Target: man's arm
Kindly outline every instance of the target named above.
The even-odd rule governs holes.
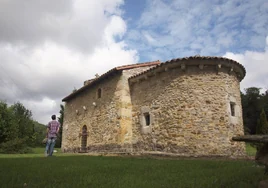
[[[50,127],[50,123],[48,123],[46,131],[46,137],[48,137],[48,135]]]
[[[58,122],[57,133],[56,131],[57,135],[60,129],[61,124]]]
[[[46,133],[46,137],[48,137],[49,128],[47,128]]]

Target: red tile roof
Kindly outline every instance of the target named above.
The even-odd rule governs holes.
[[[148,66],[156,66],[162,63],[158,60],[156,61],[141,63],[134,64],[128,65],[119,66],[112,69],[98,77],[94,79],[89,83],[85,85],[79,89],[62,99],[63,103],[65,101],[67,101],[88,88],[89,88],[93,85],[97,83],[105,78],[109,75],[120,72],[124,70],[136,68]]]
[[[135,64],[127,65],[120,66],[115,68],[117,70],[124,70],[136,68],[148,66],[157,65],[161,64],[162,63],[158,60],[156,61],[148,62]]]

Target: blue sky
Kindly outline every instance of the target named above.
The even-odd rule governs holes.
[[[264,0],[252,1],[241,0],[223,1],[200,0],[183,1],[167,0],[163,1],[159,0],[143,1],[139,1],[127,0],[122,8],[124,12],[123,17],[127,21],[128,27],[128,31],[124,38],[130,48],[134,48],[138,50],[141,61],[152,60],[156,58],[164,61],[171,58],[187,56],[198,54],[203,55],[210,55],[223,56],[226,52],[230,51],[234,53],[242,53],[247,50],[254,51],[264,51],[266,44],[265,40],[268,33],[268,2]]]
[[[75,88],[79,88],[83,85],[83,81],[94,77],[96,73],[100,75],[117,66],[143,62],[159,60],[163,62],[175,58],[195,55],[208,56],[222,56],[233,59],[244,65],[248,73],[241,83],[241,90],[253,86],[268,90],[268,0],[262,0],[115,0],[29,0],[25,1],[17,0],[0,0],[0,100],[4,100],[9,104],[19,101],[32,111],[35,119],[43,123],[49,121],[51,114],[58,113],[62,98],[66,96]]]

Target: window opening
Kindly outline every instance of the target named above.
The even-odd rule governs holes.
[[[100,87],[98,90],[98,98],[101,98],[102,94],[102,89]]]
[[[148,113],[144,113],[145,121],[146,126],[149,126],[150,124],[150,114]]]
[[[235,116],[235,103],[231,102],[230,102],[231,116]]]
[[[81,148],[82,152],[85,152],[86,151],[87,143],[87,128],[85,124],[82,129],[82,135],[81,144]]]

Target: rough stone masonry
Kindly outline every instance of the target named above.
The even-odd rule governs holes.
[[[219,57],[210,57],[192,56],[185,58],[180,58],[161,63],[157,61],[117,67],[96,78],[85,82],[84,86],[63,99],[65,103],[65,110],[63,127],[62,150],[66,152],[103,152],[114,153],[118,152],[137,153],[157,153],[174,154],[182,156],[240,156],[245,154],[245,144],[232,141],[232,137],[244,134],[240,93],[240,82],[246,74],[245,68],[235,60]]]

